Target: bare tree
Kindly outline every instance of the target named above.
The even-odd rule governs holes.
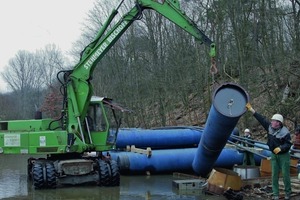
[[[9,86],[13,91],[24,91],[31,88],[35,85],[36,80],[38,80],[40,75],[38,72],[38,68],[36,67],[34,54],[31,53],[23,50],[24,51],[18,51],[18,52],[15,57],[9,60],[9,63],[6,69],[2,74],[2,76]]]
[[[25,51],[19,51],[14,58],[10,59],[8,65],[6,69],[2,74],[3,79],[7,82],[8,86],[13,90],[16,95],[16,98],[20,100],[16,106],[20,109],[21,118],[25,118],[28,111],[31,108],[28,101],[31,95],[30,93],[37,85],[37,81],[39,81],[41,75],[39,69],[36,65],[35,61],[35,57],[32,53]]]
[[[46,45],[44,49],[38,50],[36,53],[37,66],[41,71],[43,80],[40,80],[40,86],[44,87],[48,87],[52,85],[55,80],[56,82],[56,75],[58,71],[64,69],[65,67],[64,65],[65,59],[62,54],[61,50],[54,44],[48,44],[50,45]],[[42,83],[44,83],[44,85],[41,84]]]
[[[59,49],[57,49],[55,45],[47,45],[45,49],[39,50],[35,53],[33,53],[26,51],[18,51],[15,57],[10,59],[8,65],[5,70],[1,75],[8,85],[12,90],[15,95],[15,99],[19,99],[18,104],[14,106],[20,110],[20,116],[15,116],[22,119],[27,118],[32,118],[36,109],[39,109],[43,101],[44,90],[53,83],[56,74],[58,70],[63,68],[64,63],[64,59]]]

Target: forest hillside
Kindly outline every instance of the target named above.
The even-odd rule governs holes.
[[[212,96],[215,89],[220,85],[227,82],[232,82],[241,86],[249,93],[250,101],[254,108],[262,114],[270,117],[275,113],[280,113],[284,116],[286,124],[292,132],[294,128],[300,121],[300,35],[300,1],[269,0],[234,1],[222,0],[206,1],[190,0],[181,2],[181,8],[210,39],[215,42],[217,50],[216,63],[217,71],[213,69],[209,53],[209,48],[159,14],[151,10],[146,10],[128,29],[117,42],[100,61],[94,71],[91,82],[93,86],[95,95],[109,97],[133,110],[131,114],[124,114],[123,127],[135,127],[148,128],[164,126],[204,126],[212,103]],[[33,118],[35,110],[43,109],[45,117],[58,117],[62,104],[62,98],[60,94],[60,85],[56,78],[56,74],[59,70],[72,69],[72,65],[66,61],[56,45],[51,45],[36,53],[21,51],[9,62],[7,70],[1,74],[12,89],[11,93],[0,94],[1,120]],[[95,6],[88,14],[86,21],[83,25],[82,34],[70,52],[78,63],[82,51],[93,39],[108,18],[110,13],[117,3],[109,0],[95,0]],[[249,113],[245,113],[240,119],[237,126],[241,132],[245,128],[249,128],[257,136],[263,132],[262,128]],[[121,6],[115,23],[133,6],[132,2]]]

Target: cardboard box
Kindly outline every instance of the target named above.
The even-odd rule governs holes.
[[[271,176],[272,171],[271,164],[271,160],[263,159],[261,159],[260,173],[262,177],[269,176]],[[294,176],[298,174],[297,166],[298,160],[296,159],[291,159],[290,164],[290,172],[291,176]],[[280,174],[281,176],[281,173]]]

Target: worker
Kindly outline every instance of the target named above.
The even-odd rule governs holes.
[[[255,164],[254,154],[251,152],[249,148],[247,149],[249,150],[245,150],[244,155],[243,164],[246,165],[250,165],[254,166]],[[244,135],[245,141],[243,144],[243,146],[248,147],[253,147],[252,141],[250,141],[252,138],[250,130],[247,127],[244,131]]]
[[[252,142],[246,139],[250,139],[251,141],[252,137],[251,134],[250,129],[246,128],[244,131],[244,138],[245,138],[247,143],[244,143],[244,146],[248,146],[252,147],[254,146],[250,144],[248,144]]]
[[[291,147],[292,143],[291,142],[291,138],[289,130],[283,124],[284,120],[282,114],[274,114],[271,119],[271,122],[263,116],[255,111],[252,107],[250,103],[247,103],[246,106],[247,110],[253,113],[253,115],[258,121],[265,129],[268,133],[268,139],[267,143],[271,152],[272,152],[271,156],[272,178],[272,183],[273,199],[279,199],[279,176],[280,170],[282,173],[284,186],[285,196],[285,200],[290,199],[291,190],[290,171],[290,155],[289,151]]]

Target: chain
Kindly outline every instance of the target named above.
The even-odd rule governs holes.
[[[217,74],[218,70],[216,66],[216,62],[215,58],[216,54],[216,46],[213,42],[210,46],[210,50],[209,54],[211,58],[211,63],[210,72],[212,76],[212,84],[216,83],[215,82],[215,78],[214,75]]]
[[[210,73],[213,75],[217,73],[218,71],[217,67],[216,66],[216,61],[214,57],[212,57],[211,60],[211,64]]]
[[[234,103],[234,100],[232,99],[231,98],[227,105],[227,107],[229,110],[229,114],[232,115],[232,107]]]

